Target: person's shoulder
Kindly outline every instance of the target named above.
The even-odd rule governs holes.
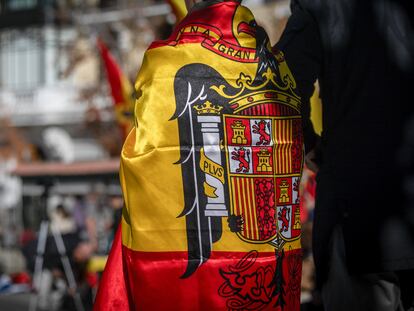
[[[297,10],[303,10],[309,13],[317,14],[322,11],[325,6],[326,6],[326,1],[328,0],[291,0],[291,7],[292,11]]]
[[[317,21],[320,14],[323,0],[291,0],[291,10],[292,14],[290,18],[286,27],[287,31],[284,32],[292,32],[292,31],[296,33],[302,31],[306,28],[310,29],[309,28],[309,24],[314,24],[315,26]]]

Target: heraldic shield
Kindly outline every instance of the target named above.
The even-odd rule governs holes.
[[[226,154],[231,214],[240,217],[243,224],[238,233],[239,237],[248,242],[255,243],[260,243],[276,241],[279,233],[284,239],[294,239],[300,235],[300,215],[298,195],[299,181],[301,167],[295,164],[294,157],[301,150],[300,141],[293,138],[296,131],[300,131],[301,119],[297,117],[288,118],[274,115],[269,110],[261,115],[254,115],[255,108],[249,116],[224,115],[225,138]],[[273,103],[260,104],[264,109]]]

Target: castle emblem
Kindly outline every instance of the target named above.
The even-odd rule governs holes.
[[[246,126],[240,121],[236,120],[231,126],[231,127],[233,131],[232,143],[234,144],[238,144],[242,145],[247,144],[247,140],[245,136],[245,132]]]

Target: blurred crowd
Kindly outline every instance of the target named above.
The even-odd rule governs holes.
[[[46,237],[30,228],[26,228],[20,233],[17,247],[10,247],[2,250],[3,259],[0,255],[0,272],[2,276],[0,284],[0,294],[23,292],[31,289],[31,280],[39,283],[33,285],[40,290],[37,293],[37,305],[40,310],[76,310],[71,292],[67,283],[68,273],[64,266],[64,259],[67,255],[85,309],[89,310],[92,306],[93,296],[97,286],[100,272],[102,272],[106,257],[121,217],[123,202],[122,197],[118,195],[108,195],[96,193],[90,193],[86,195],[64,196],[55,195],[47,198],[46,213],[41,222],[47,221],[48,228]],[[38,258],[42,259],[40,274],[35,276],[36,262]],[[59,248],[59,237],[63,240],[64,250]],[[5,256],[12,257],[8,264]],[[0,232],[2,241],[6,237]],[[46,239],[42,249],[42,239]]]
[[[301,240],[303,253],[302,272],[301,295],[301,311],[319,311],[323,310],[320,294],[315,288],[315,268],[312,253],[312,231],[313,215],[315,204],[316,186],[315,173],[305,167],[303,173],[301,182],[300,193],[301,218],[302,226],[302,233]]]

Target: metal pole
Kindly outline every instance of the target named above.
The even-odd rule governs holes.
[[[66,253],[66,250],[61,234],[52,226],[51,230],[59,253],[61,255],[61,259],[66,277],[67,277],[69,288],[74,295],[75,306],[78,311],[84,311],[84,309],[80,295],[77,289],[77,285],[69,259]]]
[[[49,222],[45,219],[41,224],[39,233],[37,249],[37,253],[35,262],[35,266],[33,280],[33,286],[36,294],[32,295],[30,299],[29,311],[35,311],[37,307],[38,297],[37,293],[41,280],[41,275],[43,264],[43,258],[45,250],[48,232]]]

